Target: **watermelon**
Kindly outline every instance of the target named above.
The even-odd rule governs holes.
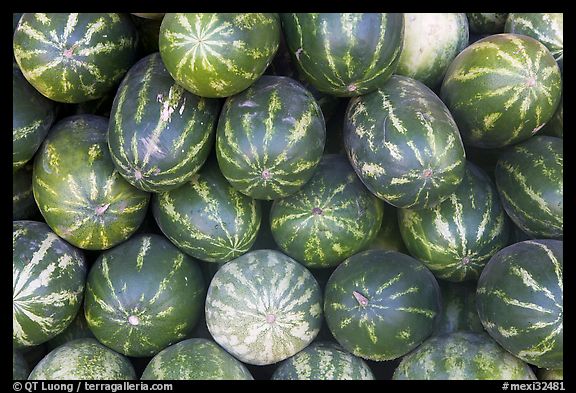
[[[470,31],[475,33],[486,34],[492,34],[505,32],[504,31],[505,24],[508,17],[508,13],[467,13],[467,15]]]
[[[279,364],[272,376],[271,380],[372,380],[376,379],[369,366],[364,360],[351,354],[343,349],[337,344],[326,341],[316,341],[303,350]]]
[[[147,19],[160,20],[164,18],[165,13],[132,13],[132,15],[138,16],[138,17]]]
[[[282,25],[287,45],[292,55],[293,60],[302,76],[320,91],[337,96],[358,96],[375,90],[388,80],[397,67],[402,47],[404,28],[404,21],[402,13],[366,13],[362,14],[342,13],[282,13]]]
[[[369,242],[373,239],[380,228],[383,214],[382,201],[368,191],[356,175],[345,156],[330,154],[323,157],[312,177],[301,190],[287,197],[275,200],[270,213],[270,224],[273,237],[283,252],[310,268],[318,268],[334,266],[361,250]]]
[[[84,309],[81,307],[76,315],[74,319],[66,329],[50,340],[46,344],[48,349],[52,350],[68,342],[76,339],[85,338],[90,338],[94,337],[85,318]]]
[[[538,369],[537,374],[539,380],[563,380],[563,369]]]
[[[32,371],[29,377],[30,380],[133,380],[137,379],[135,371],[128,358],[101,344],[95,338],[85,338],[71,341],[53,350],[40,361]]]
[[[27,163],[25,166],[13,172],[13,198],[12,213],[13,221],[30,219],[38,213],[38,209],[32,191],[32,181],[33,167],[31,163]]]
[[[56,103],[44,97],[33,87],[28,82],[24,77],[19,69],[17,64],[13,62],[13,143],[12,147],[13,155],[13,171],[20,168],[30,160],[41,145],[56,117],[58,107]]]
[[[23,14],[24,13],[13,13],[13,32],[15,31],[19,21]]]
[[[563,242],[558,240],[541,239],[523,241],[506,247],[493,256],[483,271],[478,281],[476,301],[479,316],[485,329],[502,347],[517,357],[540,368],[563,368]]]
[[[512,147],[500,156],[495,171],[496,184],[505,210],[517,226],[533,238],[563,238],[563,139],[547,136],[536,136]]]
[[[321,110],[311,93],[295,80],[285,77],[264,75],[249,88],[241,93],[227,99],[220,115],[216,136],[216,150],[218,162],[224,176],[238,191],[254,198],[272,200],[292,194],[301,188],[311,177],[321,158],[325,142],[325,124]]]
[[[175,80],[187,90],[202,97],[227,97],[238,93],[246,89],[262,75],[272,60],[278,48],[280,37],[280,21],[278,15],[270,13],[167,13],[162,20],[159,37],[159,50],[167,69]]]
[[[407,255],[395,251],[377,250],[369,250],[358,253],[347,259],[336,268],[327,282],[324,295],[324,313],[327,324],[334,337],[343,348],[356,356],[375,361],[391,360],[401,357],[415,348],[434,331],[441,307],[441,302],[438,284],[432,273],[419,261]]]
[[[26,360],[20,351],[13,349],[13,380],[27,380],[30,370]]]
[[[208,289],[205,307],[207,328],[215,341],[240,361],[254,365],[267,365],[281,361],[299,352],[311,343],[318,334],[322,321],[321,291],[317,282],[309,271],[302,265],[280,252],[272,250],[256,250],[248,253],[223,265],[215,274]]]
[[[83,249],[96,250],[107,249],[125,240],[134,233],[145,217],[150,195],[132,186],[122,178],[112,161],[106,141],[108,118],[92,115],[77,115],[62,119],[54,126],[35,157],[33,179],[33,189],[34,197],[46,222],[56,234],[75,246]]]
[[[451,334],[433,337],[426,341],[414,351],[404,357],[394,372],[392,379],[397,380],[536,380],[535,376],[529,365],[511,355],[503,349],[485,333],[457,332]]]
[[[209,262],[227,262],[247,252],[255,241],[260,227],[261,219],[260,202],[235,190],[222,175],[215,160],[211,160],[185,184],[177,189],[153,195],[152,207],[155,220],[162,231],[180,250],[198,259]]]
[[[96,338],[106,346],[124,355],[136,357],[153,356],[171,344],[181,340],[189,334],[198,321],[202,309],[205,292],[205,285],[201,271],[195,260],[180,251],[165,238],[154,234],[149,235],[139,234],[118,246],[102,253],[90,270],[87,281],[84,308],[87,323]]]
[[[113,91],[106,94],[100,98],[76,104],[68,105],[69,109],[69,113],[62,117],[85,114],[91,114],[109,118],[113,102],[115,96],[116,90]]]
[[[548,123],[545,124],[545,125],[539,133],[541,135],[546,135],[558,137],[563,139],[563,97],[561,97],[560,102],[557,109],[555,113]]]
[[[435,88],[440,84],[447,69],[452,60],[468,45],[469,37],[468,21],[465,13],[404,13],[404,20],[405,30],[403,44],[397,69],[395,73],[416,79],[431,88]]]
[[[381,89],[363,96],[351,98],[347,110],[344,125],[344,144],[349,159],[357,174],[371,192],[380,198],[397,207],[415,209],[433,206],[446,198],[455,191],[462,180],[465,170],[465,154],[458,128],[446,106],[429,88],[420,82],[404,76],[393,75]]]
[[[383,209],[383,216],[382,223],[378,232],[372,241],[368,242],[364,249],[365,250],[376,249],[398,251],[402,253],[408,254],[408,252],[401,236],[397,216],[397,208],[385,202],[382,203]]]
[[[136,61],[138,33],[128,15],[115,13],[25,13],[21,18],[14,34],[13,45],[15,59],[27,80],[43,95],[57,102],[77,103],[99,98],[114,88],[132,64]]]
[[[251,373],[244,365],[211,340],[200,338],[191,338],[170,346],[159,353],[148,363],[142,375],[141,380],[253,380]]]
[[[187,91],[174,81],[164,66],[158,52],[143,58],[131,68],[119,87],[113,102],[109,124],[108,143],[112,159],[120,174],[132,185],[144,191],[155,192],[169,191],[183,184],[204,164],[212,147],[220,105],[217,100],[201,98]]]
[[[438,280],[441,293],[442,303],[442,309],[439,317],[439,321],[436,329],[434,335],[438,336],[459,331],[478,332],[483,332],[484,329],[477,313],[476,300],[476,281],[453,282],[442,280]]]
[[[530,36],[536,39],[546,46],[556,60],[561,70],[563,67],[563,13],[510,13],[507,19],[503,30],[508,33],[515,33]]]
[[[78,312],[83,296],[87,268],[85,259],[81,251],[62,240],[44,223],[32,221],[13,221],[13,347],[18,348],[42,344],[63,331],[72,321]]]
[[[496,34],[477,41],[462,51],[449,66],[440,90],[440,96],[452,113],[462,135],[465,144],[483,148],[496,148],[506,146],[526,140],[538,132],[553,115],[559,103],[562,88],[560,70],[555,60],[546,47],[538,41],[530,37],[516,34]]]
[[[159,36],[162,19],[163,18],[157,19],[146,18],[132,15],[132,20],[138,32],[139,40],[139,48],[140,58],[159,51]]]
[[[464,178],[455,192],[439,204],[431,208],[413,209],[398,209],[398,219],[400,231],[405,244],[411,255],[417,258],[428,266],[437,277],[450,281],[477,280],[482,270],[492,255],[507,245],[510,230],[505,211],[502,207],[496,188],[486,173],[470,162],[467,162]]]

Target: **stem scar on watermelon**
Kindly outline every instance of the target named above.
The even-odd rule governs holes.
[[[368,304],[368,299],[357,291],[353,291],[352,293],[353,295],[360,305],[364,307],[365,306]]]

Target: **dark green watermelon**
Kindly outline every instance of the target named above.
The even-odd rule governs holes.
[[[285,253],[310,268],[317,268],[335,266],[360,250],[375,237],[381,225],[383,212],[382,201],[368,191],[357,176],[344,155],[324,155],[312,177],[299,191],[287,197],[275,200],[270,213],[270,226],[275,241]]]
[[[505,349],[522,360],[542,368],[563,368],[563,242],[558,240],[528,240],[508,246],[493,256],[483,271],[478,281],[476,301],[479,316],[485,329]]]
[[[66,329],[50,340],[46,343],[48,350],[52,350],[68,342],[76,339],[85,338],[89,338],[94,337],[85,318],[85,315],[83,307],[81,307],[76,315],[74,319]]]
[[[329,329],[342,347],[353,354],[362,358],[379,361],[396,359],[408,353],[419,345],[433,333],[441,308],[440,291],[435,277],[421,262],[409,256],[395,251],[369,250],[358,253],[341,263],[332,274],[326,285],[324,297],[324,313]]]
[[[26,360],[20,351],[13,349],[13,380],[27,380],[30,370]]]
[[[442,309],[439,317],[439,321],[436,329],[434,335],[439,335],[448,334],[459,331],[476,332],[483,332],[484,329],[477,313],[476,300],[476,281],[457,282],[453,282],[442,280],[438,280],[440,288],[442,301]]]
[[[44,223],[32,221],[13,221],[13,346],[17,348],[33,346],[44,343],[63,331],[72,321],[78,312],[83,298],[87,268],[85,259],[81,251],[62,240]]]
[[[369,242],[364,248],[365,250],[376,249],[397,251],[402,253],[409,254],[401,235],[398,223],[398,209],[390,204],[383,202],[383,216],[382,223],[378,232],[372,241]]]
[[[233,187],[252,198],[272,200],[292,194],[301,188],[311,177],[321,158],[325,142],[325,122],[320,108],[311,93],[298,82],[290,78],[264,75],[245,91],[227,99],[220,115],[216,137],[216,150],[218,162],[223,174]]]
[[[482,34],[492,34],[505,32],[504,31],[505,24],[509,14],[507,13],[466,13],[469,23],[469,27],[472,32]]]
[[[174,81],[166,69],[159,54],[154,53],[142,59],[131,68],[119,87],[112,106],[109,125],[108,142],[111,156],[118,171],[130,184],[144,191],[155,192],[169,191],[183,184],[204,164],[212,148],[220,104],[218,100],[201,98],[187,91]]]
[[[539,133],[541,135],[546,135],[558,137],[563,139],[563,97],[561,97],[560,102],[556,111],[552,118],[544,126]]]
[[[349,159],[357,174],[371,192],[394,206],[402,208],[416,208],[430,207],[442,201],[455,191],[464,176],[465,166],[465,152],[457,126],[447,108],[435,93],[422,83],[410,78],[394,74],[378,91],[350,99],[344,125],[344,144]]]
[[[195,260],[180,251],[166,239],[159,235],[145,235],[141,234],[102,254],[91,268],[87,280],[84,307],[87,322],[95,337],[108,347],[127,356],[142,357],[154,355],[171,344],[187,337],[199,319],[205,294],[205,285],[201,271]]]
[[[137,48],[137,32],[128,14],[108,13],[25,13],[20,20],[14,34],[13,45],[15,59],[27,80],[43,95],[55,101],[69,103],[77,103],[99,98],[111,90],[136,60]]]
[[[135,232],[144,219],[147,209],[150,195],[134,187],[122,178],[112,161],[106,140],[109,119],[93,115],[77,115],[62,119],[53,128],[36,155],[34,163],[33,184],[34,197],[46,222],[56,234],[72,244],[82,249],[97,250],[107,249],[125,240]]]
[[[32,188],[32,183],[33,167],[32,163],[27,163],[25,166],[13,172],[13,196],[12,213],[13,221],[20,220],[30,219],[38,213],[38,208],[34,199]]]
[[[337,96],[356,96],[369,93],[383,85],[397,68],[403,41],[404,27],[404,19],[401,13],[287,13],[282,15],[282,26],[286,42],[301,75],[320,91]]]

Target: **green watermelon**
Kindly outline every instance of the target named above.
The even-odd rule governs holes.
[[[492,34],[505,32],[504,31],[505,24],[508,17],[508,13],[467,13],[470,31],[481,34]]]
[[[220,104],[218,100],[201,98],[187,91],[174,81],[164,66],[159,53],[154,53],[142,59],[130,69],[117,91],[112,107],[109,126],[108,141],[111,156],[118,171],[130,184],[144,191],[157,192],[167,191],[183,184],[204,164],[212,147]]]
[[[116,88],[114,91],[107,93],[100,98],[76,104],[68,105],[70,109],[69,113],[65,114],[67,116],[86,114],[92,114],[109,118],[112,106],[116,91]]]
[[[563,369],[538,369],[537,374],[539,380],[563,380]]]
[[[326,341],[316,341],[303,350],[279,364],[272,376],[271,380],[372,380],[376,379],[369,366],[365,361],[360,358],[353,355],[346,351],[337,344]]]
[[[14,33],[13,46],[15,59],[27,80],[43,95],[57,102],[77,103],[99,98],[111,90],[121,79],[129,68],[136,60],[137,32],[128,15],[115,13],[24,13]]]
[[[357,174],[371,192],[392,205],[402,208],[422,208],[432,206],[447,198],[458,186],[462,180],[465,170],[465,154],[458,128],[446,106],[429,88],[420,82],[404,76],[393,75],[381,89],[363,96],[351,98],[348,106],[344,126],[344,144],[349,159]]]
[[[27,380],[30,370],[26,360],[20,351],[13,349],[13,380]]]
[[[207,327],[216,342],[240,361],[254,365],[267,365],[281,361],[297,353],[310,344],[319,332],[322,320],[321,290],[316,280],[305,267],[280,252],[271,250],[256,250],[248,253],[222,266],[213,277],[208,290],[205,307]]]
[[[85,338],[71,341],[53,350],[40,361],[32,371],[29,377],[30,380],[132,380],[137,379],[135,371],[129,359],[101,344],[95,338]]]
[[[382,201],[368,191],[357,176],[344,155],[329,154],[323,157],[312,177],[299,191],[287,197],[275,200],[270,213],[270,224],[273,237],[283,252],[310,268],[318,268],[334,266],[361,250],[369,242],[373,239],[380,228],[383,214]]]
[[[502,206],[495,186],[485,172],[470,162],[467,162],[464,178],[456,190],[445,200],[431,208],[413,209],[398,209],[398,219],[400,231],[405,244],[411,255],[417,258],[428,266],[437,277],[450,281],[477,280],[482,270],[492,255],[507,245],[510,230],[505,211]]]
[[[327,324],[334,337],[344,349],[359,357],[376,361],[391,360],[401,357],[415,348],[434,331],[441,307],[441,302],[438,284],[432,273],[419,261],[407,255],[395,251],[377,250],[369,250],[358,253],[347,259],[337,267],[330,277],[325,287],[324,312]]]
[[[439,321],[436,329],[433,335],[440,336],[438,335],[448,334],[459,331],[478,332],[483,332],[484,329],[477,313],[476,300],[476,281],[457,282],[453,282],[442,280],[438,280],[441,293],[442,303],[442,309],[439,317]]]
[[[506,21],[504,28],[505,32],[525,35],[530,36],[536,39],[546,46],[556,60],[561,70],[563,67],[563,13],[510,13]]]
[[[44,223],[32,221],[13,221],[13,347],[18,348],[37,345],[46,342],[64,330],[72,321],[78,312],[83,296],[87,268],[85,259],[81,251],[62,240]]]
[[[53,338],[49,340],[46,344],[48,349],[52,350],[68,342],[76,339],[85,338],[90,338],[94,337],[85,318],[84,309],[81,307],[76,315],[74,319],[66,329]]]
[[[431,337],[414,351],[404,357],[394,372],[392,379],[397,380],[537,380],[529,365],[513,356],[503,349],[485,333],[457,332],[447,335]]]
[[[483,271],[478,281],[476,301],[479,315],[485,329],[500,345],[517,357],[538,367],[551,368],[563,368],[563,242],[558,240],[528,240],[508,246],[493,256]]]
[[[13,172],[13,198],[12,213],[13,221],[30,219],[38,213],[38,209],[33,195],[32,184],[33,167],[31,163],[27,163],[25,166]]]
[[[227,99],[220,115],[216,136],[216,150],[218,162],[224,176],[238,191],[254,198],[272,200],[292,194],[301,188],[311,177],[321,158],[325,143],[325,124],[321,110],[311,93],[295,80],[285,77],[264,75],[249,88],[241,93]]]
[[[554,59],[546,47],[538,41],[530,37],[516,34],[496,34],[477,41],[462,51],[449,66],[440,90],[440,96],[453,115],[463,138],[465,144],[483,148],[495,148],[507,146],[528,139],[542,128],[552,117],[559,103],[562,88],[560,70]]]
[[[397,69],[395,73],[416,79],[431,88],[435,88],[440,84],[447,69],[452,60],[468,45],[469,37],[468,21],[465,13],[404,13],[404,20],[405,30],[403,44]]]
[[[72,244],[82,249],[97,250],[107,249],[125,240],[135,232],[145,217],[150,195],[132,186],[122,178],[112,161],[106,141],[108,118],[92,115],[77,115],[60,120],[52,129],[35,157],[33,179],[33,193],[39,208],[46,222],[56,234]]]
[[[364,250],[376,249],[396,251],[403,253],[408,254],[408,250],[407,250],[400,233],[397,216],[397,208],[385,202],[382,203],[383,209],[383,216],[382,223],[378,232],[372,241],[369,242],[364,248]]]
[[[180,251],[166,239],[159,235],[147,235],[141,234],[134,236],[117,247],[102,253],[90,270],[87,281],[84,307],[86,320],[95,337],[106,346],[124,355],[136,357],[153,356],[171,344],[181,340],[189,334],[198,321],[202,309],[205,292],[205,285],[201,271],[195,260]]]
[[[538,134],[545,135],[553,136],[563,138],[563,97],[561,97],[560,102],[556,111],[552,118],[545,125]]]
[[[142,375],[141,380],[253,380],[251,373],[243,364],[211,340],[200,338],[191,338],[170,346],[159,353],[149,362]]]
[[[277,14],[263,13],[168,13],[163,18],[160,30],[159,41],[160,53],[168,71],[177,82],[190,92],[203,97],[227,97],[238,93],[246,89],[262,75],[272,60],[278,48],[280,37],[280,22]]]
[[[31,159],[42,143],[56,117],[58,107],[56,103],[44,97],[32,86],[28,82],[24,77],[19,69],[17,64],[13,62],[13,143],[12,147],[13,155],[13,171],[20,168]]]
[[[13,32],[15,31],[19,21],[23,14],[24,13],[13,13]]]
[[[159,51],[159,36],[162,19],[164,14],[162,14],[162,18],[157,19],[146,18],[132,15],[132,20],[138,32],[139,40],[139,48],[140,58],[142,57]]]
[[[287,45],[292,55],[293,60],[302,76],[320,91],[337,96],[356,96],[369,93],[384,84],[397,68],[403,41],[404,21],[402,13],[366,13],[362,14],[342,13],[282,13],[282,25]]]
[[[504,208],[516,225],[530,236],[534,238],[563,238],[563,139],[547,136],[536,136],[512,147],[500,156],[495,171],[496,184]]]
[[[226,262],[247,252],[255,241],[261,224],[261,210],[259,201],[238,192],[229,184],[220,172],[215,160],[211,160],[185,184],[176,189],[154,195],[152,202],[152,207],[155,220],[162,231],[176,246],[189,255],[204,261],[213,262]]]

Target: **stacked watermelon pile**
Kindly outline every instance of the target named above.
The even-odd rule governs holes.
[[[84,13],[14,13],[13,66],[13,379],[189,380],[194,379],[563,379],[563,14],[539,13],[414,14]]]

